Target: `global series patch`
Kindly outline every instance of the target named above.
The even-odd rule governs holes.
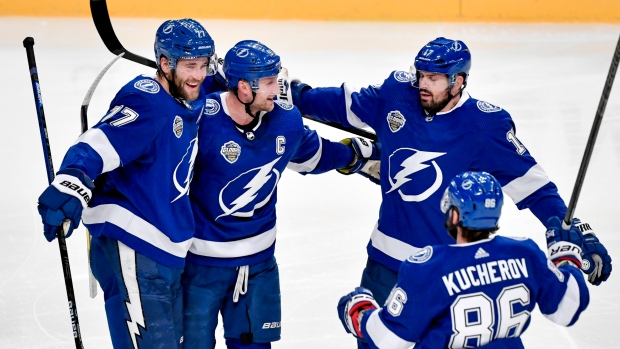
[[[175,116],[173,123],[173,131],[176,137],[179,138],[180,138],[183,132],[183,121],[181,117],[177,116]]]
[[[227,162],[231,163],[231,164],[237,161],[240,156],[241,151],[241,147],[237,143],[233,141],[229,141],[222,146],[220,152],[221,154]]]
[[[404,125],[406,120],[400,111],[390,111],[387,116],[387,120],[390,130],[395,133],[396,132],[400,130]]]

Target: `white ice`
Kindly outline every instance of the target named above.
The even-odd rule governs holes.
[[[285,22],[202,20],[215,40],[218,54],[223,55],[235,43],[244,39],[259,39],[280,54],[290,74],[314,86],[336,86],[345,81],[364,86],[381,82],[393,70],[408,70],[417,51],[428,41],[439,36],[464,39],[474,55],[468,91],[475,97],[508,109],[516,123],[518,136],[558,186],[562,196],[568,203],[620,31],[619,25],[385,23]],[[4,126],[0,128],[1,190],[0,206],[0,348],[72,348],[73,340],[57,243],[45,241],[36,207],[37,197],[48,184],[23,41],[24,37],[33,36],[54,164],[58,170],[64,153],[80,133],[79,108],[86,92],[99,71],[113,58],[102,43],[90,19],[42,18],[0,18],[0,55],[4,60],[0,97]],[[280,266],[283,305],[282,338],[273,348],[354,348],[354,339],[344,332],[336,313],[336,301],[358,284],[366,258],[365,247],[377,217],[380,198],[379,188],[359,176],[343,176],[336,173],[304,177],[288,171],[279,185],[279,233],[276,254]],[[620,260],[620,238],[617,234],[620,164],[620,86],[616,86],[611,94],[575,214],[591,223],[615,260]],[[553,324],[536,311],[523,338],[527,348],[617,348],[615,332],[620,328],[620,269],[602,286],[590,286],[591,304],[576,325],[567,329]],[[84,231],[82,227],[67,240],[83,340],[87,349],[111,347],[101,294],[90,300],[88,289]],[[95,93],[89,111],[91,125],[102,116],[115,92],[134,76],[154,70],[122,59],[105,76]],[[161,20],[114,19],[115,30],[127,50],[152,58],[154,33]],[[519,211],[508,201],[501,222],[501,234],[530,236],[543,246],[544,228],[529,211]],[[324,136],[338,141],[349,134],[307,121]]]

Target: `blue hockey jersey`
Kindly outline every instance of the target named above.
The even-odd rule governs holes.
[[[96,181],[92,200],[83,213],[83,222],[93,236],[105,235],[122,242],[136,251],[170,267],[182,267],[193,236],[195,228],[188,194],[193,172],[193,164],[197,151],[198,122],[205,102],[204,93],[195,102],[180,102],[167,93],[155,79],[145,76],[138,76],[123,87],[111,102],[109,111],[98,123],[82,135],[66,154],[61,168],[78,168]]]
[[[196,159],[195,176],[190,193],[196,225],[196,234],[187,258],[188,262],[210,266],[231,267],[256,264],[273,256],[276,238],[276,215],[277,185],[286,167],[301,173],[319,173],[347,166],[354,156],[352,149],[347,146],[320,138],[316,133],[303,125],[301,114],[293,105],[277,101],[272,111],[259,116],[258,123],[252,129],[244,130],[236,126],[229,114],[226,99],[228,92],[208,95],[199,131],[199,153]]]
[[[542,314],[550,320],[560,325],[567,326],[574,324],[589,302],[589,293],[582,272],[577,268],[567,265],[557,268],[531,239],[496,236],[488,239],[466,244],[427,246],[401,264],[397,282],[383,308],[364,313],[361,322],[361,327],[364,338],[373,348],[409,348],[416,342],[415,348],[475,348],[497,340],[501,345],[492,347],[523,348],[522,342],[518,338],[529,326],[532,312],[537,304]]]
[[[381,85],[355,90],[345,83],[339,88],[314,88],[303,93],[295,103],[301,112],[322,120],[359,128],[370,126],[375,131],[382,146],[380,167],[382,198],[378,222],[373,231],[367,248],[370,257],[393,270],[398,270],[400,263],[422,246],[452,243],[442,224],[443,216],[438,203],[451,178],[465,170],[489,172],[499,181],[504,192],[513,199],[519,209],[529,208],[543,224],[552,216],[564,216],[566,207],[555,186],[516,136],[516,128],[508,112],[497,106],[472,98],[465,92],[452,110],[434,115],[426,115],[419,101],[419,90],[411,85],[409,73],[395,70]]]

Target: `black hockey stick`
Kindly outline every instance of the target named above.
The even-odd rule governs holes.
[[[41,138],[46,166],[48,181],[51,185],[55,175],[52,160],[49,139],[46,124],[36,63],[33,48],[34,40],[31,36],[24,39],[23,44],[26,50],[30,74],[37,113]],[[71,274],[68,254],[64,231],[63,227],[59,227],[56,234],[59,245],[61,259],[63,270],[68,302],[76,348],[83,349],[83,347],[74,292]]]
[[[123,47],[116,35],[112,26],[107,6],[106,0],[90,0],[90,5],[92,17],[97,30],[104,43],[110,52],[117,55],[124,53],[124,58],[147,66],[156,69],[157,67],[154,61],[130,52]]]
[[[88,128],[88,117],[87,113],[89,105],[95,90],[102,78],[112,65],[126,53],[122,52],[106,65],[93,82],[90,87],[82,103],[80,112],[81,126],[81,134],[85,133]],[[91,237],[87,228],[86,230],[87,253],[88,261],[89,287],[89,294],[91,298],[95,298],[97,294],[97,287],[95,279],[90,266],[90,247]]]
[[[132,53],[126,50],[120,42],[115,33],[111,22],[107,6],[106,0],[90,0],[91,13],[97,30],[102,40],[109,51],[116,55],[121,53],[125,53],[124,58],[143,65],[156,69],[156,63],[152,60]],[[304,118],[369,139],[376,141],[377,137],[374,133],[355,128],[348,128],[337,123],[318,120],[306,115],[302,115]]]
[[[611,62],[611,64],[599,103],[586,147],[578,173],[575,184],[564,220],[565,226],[570,226],[571,224],[575,209],[580,193],[595,143],[602,120],[606,106],[612,87],[620,60],[620,36]]]

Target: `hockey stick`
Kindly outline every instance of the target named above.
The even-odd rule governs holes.
[[[620,36],[611,62],[611,64],[602,93],[599,103],[586,147],[578,173],[575,184],[564,220],[565,228],[570,227],[579,195],[582,187],[585,176],[593,150],[606,106],[612,87],[620,60]]]
[[[102,40],[109,51],[116,55],[121,53],[125,53],[124,58],[143,65],[156,69],[156,63],[152,60],[132,53],[126,50],[120,42],[116,35],[111,22],[107,6],[106,0],[90,0],[91,13],[97,30]],[[321,121],[306,115],[302,115],[304,118],[338,129],[363,137],[376,141],[377,137],[374,133],[359,129],[353,128],[348,128],[337,123]]]
[[[48,181],[51,185],[55,175],[52,160],[49,139],[46,124],[36,63],[34,53],[34,38],[28,37],[23,40],[23,44],[26,50],[30,74],[37,113],[40,133],[46,166]],[[58,242],[63,270],[68,302],[76,348],[83,349],[83,345],[81,335],[79,323],[76,303],[73,286],[67,247],[65,239],[65,229],[60,226],[56,232]]]
[[[115,62],[124,56],[125,52],[122,52],[106,65],[93,82],[90,87],[82,103],[80,112],[81,122],[81,134],[85,133],[88,128],[88,118],[87,111],[93,94],[100,81],[104,75]],[[87,254],[88,262],[89,286],[89,294],[91,298],[95,298],[97,294],[97,286],[90,264],[90,247],[91,237],[87,228],[86,231]]]

